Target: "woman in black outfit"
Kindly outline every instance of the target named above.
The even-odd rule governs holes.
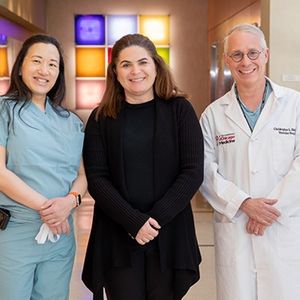
[[[94,218],[83,271],[83,281],[94,294],[94,299],[102,299],[103,286],[109,300],[173,300],[182,299],[191,285],[199,280],[199,266],[201,258],[196,237],[190,201],[202,182],[203,176],[203,138],[197,117],[191,105],[178,90],[167,66],[157,53],[154,44],[147,38],[139,34],[123,36],[112,48],[112,58],[107,71],[107,87],[101,103],[92,113],[87,123],[83,153],[89,192],[95,201]]]

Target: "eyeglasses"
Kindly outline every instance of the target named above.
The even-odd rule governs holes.
[[[229,55],[228,56],[235,62],[239,62],[243,60],[245,54],[251,60],[256,60],[262,52],[262,51],[257,50],[253,49],[254,50],[249,50],[246,54],[240,51],[236,51]]]

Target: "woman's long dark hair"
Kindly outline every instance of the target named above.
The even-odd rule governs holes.
[[[60,114],[64,111],[65,112],[61,115],[65,115],[66,110],[57,109],[60,107],[65,96],[66,87],[65,82],[63,51],[59,43],[56,39],[52,37],[47,35],[42,35],[41,34],[32,36],[25,41],[20,51],[17,56],[14,64],[12,69],[11,76],[10,85],[5,95],[3,95],[5,100],[8,100],[16,102],[16,104],[21,101],[24,102],[21,106],[19,113],[26,104],[31,100],[32,96],[32,92],[23,81],[21,75],[21,70],[24,59],[27,54],[30,47],[37,43],[52,44],[57,48],[59,55],[59,74],[57,79],[54,85],[51,90],[47,93],[50,103],[57,113]]]
[[[121,103],[125,100],[125,93],[123,88],[117,79],[116,68],[116,64],[121,51],[126,48],[132,46],[138,46],[145,49],[154,61],[156,68],[157,75],[155,81],[153,89],[155,95],[165,100],[168,100],[177,96],[187,96],[179,90],[174,81],[171,73],[167,65],[162,58],[158,54],[155,46],[150,39],[140,34],[129,34],[124,36],[116,42],[112,49],[111,61],[107,70],[106,89],[101,102],[96,113],[96,120],[101,115],[107,116],[115,118],[121,107]]]

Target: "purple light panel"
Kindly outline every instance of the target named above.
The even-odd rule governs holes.
[[[7,36],[4,34],[0,34],[0,45],[7,45]]]
[[[75,43],[78,45],[105,45],[105,17],[102,15],[75,15]]]

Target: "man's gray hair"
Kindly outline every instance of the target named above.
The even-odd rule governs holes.
[[[263,51],[264,50],[268,47],[267,46],[264,34],[260,28],[254,25],[245,23],[246,24],[239,24],[232,28],[228,33],[224,39],[224,53],[227,53],[228,49],[228,42],[229,36],[235,32],[239,31],[243,32],[247,32],[256,35],[259,39],[259,43]]]

